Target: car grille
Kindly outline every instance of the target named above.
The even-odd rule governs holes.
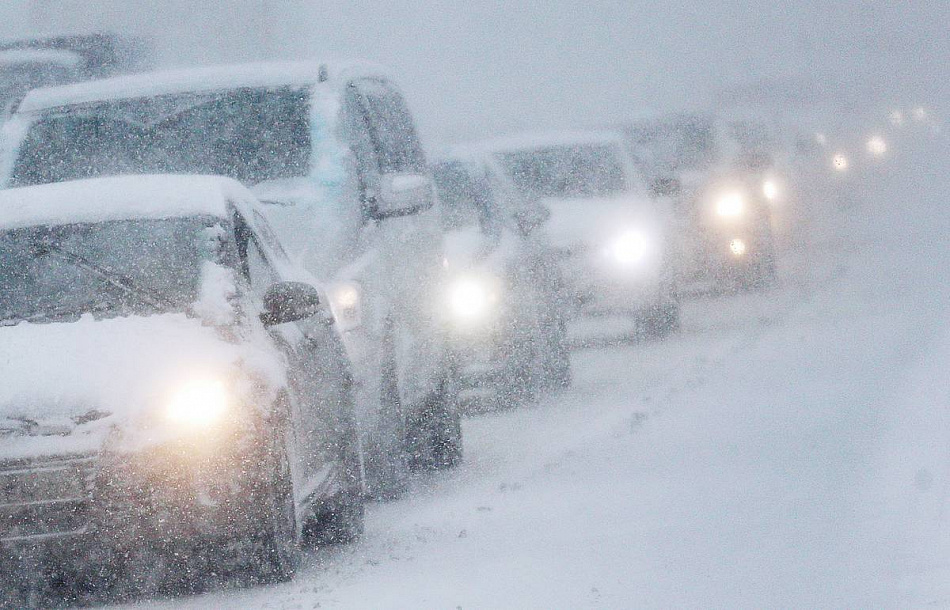
[[[40,542],[44,540],[79,535],[85,532],[88,524],[88,513],[97,458],[86,456],[72,457],[45,458],[40,460],[14,460],[0,463],[0,543]]]

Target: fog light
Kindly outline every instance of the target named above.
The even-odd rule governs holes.
[[[747,246],[744,240],[736,238],[730,241],[729,247],[732,254],[736,257],[740,257],[744,255],[747,249]]]
[[[848,170],[849,166],[849,161],[846,155],[839,153],[833,156],[832,165],[835,170],[839,172],[843,172]]]

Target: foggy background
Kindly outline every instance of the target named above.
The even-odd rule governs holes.
[[[4,0],[0,13],[0,38],[47,32],[72,32],[108,29],[153,37],[160,64],[174,66],[281,58],[362,58],[389,65],[410,100],[427,147],[436,150],[461,140],[530,128],[601,124],[672,110],[706,108],[722,89],[746,84],[794,81],[874,103],[941,103],[948,97],[950,1],[931,0],[908,3],[810,0],[758,2],[693,0],[659,4],[640,0],[606,0],[584,3],[573,0],[536,0],[532,2],[469,0],[465,2],[337,0]]]

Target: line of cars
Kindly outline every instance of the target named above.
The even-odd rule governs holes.
[[[454,467],[462,461],[462,414],[473,396],[510,406],[571,385],[568,323],[581,316],[626,316],[643,336],[661,338],[678,330],[683,289],[699,276],[729,287],[764,287],[776,274],[770,202],[781,192],[770,142],[753,125],[722,126],[683,116],[601,131],[543,133],[475,143],[429,163],[402,95],[384,68],[360,63],[290,62],[142,74],[33,90],[3,124],[0,158],[0,345],[4,382],[0,393],[0,560],[6,593],[29,596],[38,584],[80,581],[92,591],[125,574],[124,585],[150,592],[190,574],[195,578],[231,567],[250,567],[260,580],[281,581],[293,575],[304,546],[354,540],[362,532],[364,499],[399,497],[414,471]]]

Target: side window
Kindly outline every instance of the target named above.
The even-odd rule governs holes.
[[[253,293],[261,297],[268,288],[279,280],[278,275],[268,261],[256,238],[244,219],[239,214],[235,214],[234,218],[235,234],[242,273],[247,281]]]
[[[376,194],[378,193],[380,177],[380,165],[370,128],[369,120],[355,83],[350,83],[346,90],[344,103],[346,139],[355,158],[356,170],[356,177],[362,215],[365,220],[369,220],[376,203]]]
[[[360,100],[369,122],[369,129],[379,160],[379,169],[381,173],[425,173],[426,168],[425,158],[410,114],[404,100],[400,94],[380,81],[363,81],[357,85]]]

